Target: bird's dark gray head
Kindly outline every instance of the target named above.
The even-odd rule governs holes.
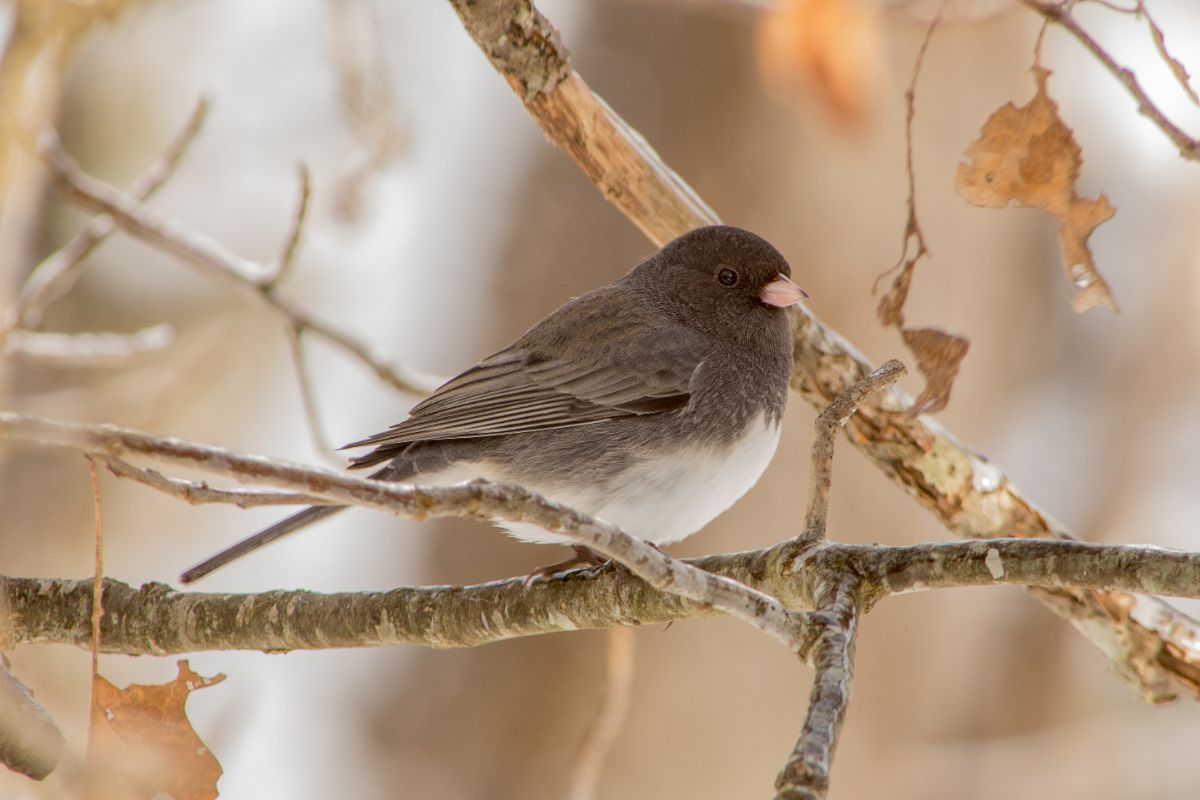
[[[807,296],[790,278],[791,269],[784,257],[766,240],[741,228],[719,225],[695,229],[672,241],[630,273],[627,279],[641,291],[650,296],[661,309],[685,324],[723,335],[761,319],[773,328],[783,323],[784,309]]]

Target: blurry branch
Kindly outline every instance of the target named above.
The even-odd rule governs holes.
[[[657,245],[698,226],[719,221],[686,183],[660,160],[652,148],[570,69],[568,53],[553,25],[526,0],[451,0],[467,31],[513,89],[550,140],[566,151],[614,204]],[[980,538],[1005,535],[1070,539],[1073,534],[1042,511],[1005,479],[1003,472],[965,448],[930,420],[907,416],[912,403],[900,390],[892,389],[866,401],[846,425],[848,440],[948,528],[961,536]],[[1135,687],[1146,701],[1174,699],[1180,689],[1200,698],[1200,674],[1189,657],[1176,657],[1178,641],[1169,631],[1197,629],[1195,621],[1158,599],[1063,589],[1052,592],[1034,588],[1037,598],[1073,625],[1108,656],[1116,672]],[[803,308],[795,316],[795,366],[791,386],[811,405],[821,410],[846,387],[861,381],[873,368],[855,348]]]
[[[47,129],[39,139],[39,154],[56,182],[79,206],[110,216],[121,229],[150,245],[172,254],[209,276],[269,305],[285,319],[294,337],[309,332],[326,340],[366,365],[383,381],[401,391],[417,394],[429,393],[438,383],[437,379],[403,367],[389,364],[368,346],[352,336],[304,311],[278,292],[277,280],[293,258],[307,204],[307,172],[301,171],[302,191],[295,220],[275,269],[243,259],[212,239],[190,230],[164,217],[130,196],[86,174],[65,152],[53,131]]]
[[[1167,117],[1165,113],[1150,99],[1132,70],[1119,64],[1078,22],[1072,14],[1071,2],[1058,3],[1041,0],[1019,0],[1026,6],[1039,14],[1050,23],[1058,25],[1074,37],[1110,72],[1136,102],[1140,112],[1157,126],[1177,148],[1181,156],[1189,160],[1200,161],[1200,139],[1190,136]],[[1160,32],[1155,41],[1159,51],[1168,60],[1168,65],[1178,78],[1177,63],[1166,55]],[[1144,10],[1140,3],[1134,13]],[[1184,82],[1185,89],[1191,94],[1190,86]],[[1151,22],[1153,32],[1159,29]]]
[[[616,741],[627,712],[631,696],[634,661],[634,631],[628,627],[613,627],[606,632],[606,683],[601,707],[592,721],[576,755],[566,796],[566,800],[590,800],[596,796],[603,763],[612,745]]]
[[[53,771],[65,747],[65,740],[60,730],[44,709],[33,697],[31,691],[10,672],[7,659],[0,655],[0,762],[10,769],[37,780],[43,779]],[[0,597],[0,610],[4,602]]]
[[[10,330],[15,328],[36,329],[40,327],[47,308],[66,293],[77,281],[85,259],[117,229],[117,223],[108,215],[100,215],[64,247],[47,257],[32,271],[22,287],[16,303],[7,313],[4,328]],[[205,121],[210,107],[209,101],[202,97],[193,109],[184,126],[164,152],[128,190],[130,197],[139,202],[149,199],[171,176]]]
[[[379,34],[381,29],[373,0],[328,0],[332,54],[338,80],[339,94],[350,130],[366,150],[365,159],[340,181],[336,192],[335,209],[340,218],[353,221],[360,213],[362,191],[368,179],[395,159],[404,150],[408,136],[395,108],[389,75]]]
[[[3,355],[18,356],[56,367],[101,367],[117,364],[123,364],[136,357],[166,349],[175,341],[174,329],[168,324],[158,324],[129,334],[97,333],[63,334],[11,328],[3,338]]]

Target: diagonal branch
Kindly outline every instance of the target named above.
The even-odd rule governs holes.
[[[526,0],[450,0],[469,34],[518,95],[549,139],[571,155],[602,192],[657,244],[699,225],[719,221],[709,208],[614,111],[570,70],[568,53],[554,27]],[[1037,506],[996,469],[930,420],[904,416],[912,401],[894,388],[866,401],[845,427],[848,440],[954,533],[975,539],[1006,535],[1036,538],[1077,538]],[[1150,701],[1171,700],[1181,688],[1200,698],[1200,677],[1186,660],[1168,657],[1147,662],[1143,656],[1156,642],[1164,652],[1173,652],[1163,631],[1197,628],[1196,621],[1161,601],[1074,591],[1048,592],[1033,590],[1039,600],[1069,621],[1112,660],[1114,669]],[[796,348],[792,386],[811,406],[822,410],[839,392],[865,378],[874,368],[853,346],[803,308],[794,316]]]
[[[1141,114],[1153,122],[1176,147],[1183,158],[1200,162],[1200,138],[1192,137],[1167,117],[1165,113],[1151,100],[1132,70],[1119,64],[1078,22],[1071,13],[1071,3],[1046,2],[1042,0],[1020,0],[1024,5],[1042,16],[1046,21],[1062,27],[1086,48],[1124,88],[1136,103]]]

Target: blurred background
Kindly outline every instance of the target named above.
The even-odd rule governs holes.
[[[449,3],[310,2],[12,0],[0,6],[5,163],[0,238],[0,307],[8,308],[28,271],[87,222],[51,192],[37,163],[13,141],[12,116],[57,123],[67,148],[95,175],[125,187],[160,153],[202,94],[214,105],[200,136],[153,206],[248,258],[269,263],[285,238],[295,201],[297,161],[312,168],[313,204],[288,296],[408,366],[448,376],[498,348],[568,298],[614,279],[654,249],[541,133],[462,28]],[[919,76],[913,137],[918,212],[933,258],[918,267],[907,311],[910,324],[945,327],[972,340],[943,424],[996,463],[1043,508],[1090,540],[1197,548],[1200,429],[1200,164],[1184,161],[1094,59],[1057,29],[1044,42],[1051,91],[1084,151],[1080,194],[1106,193],[1118,212],[1090,241],[1122,312],[1072,313],[1052,218],[1038,211],[975,209],[956,197],[952,179],[963,150],[995,107],[1032,97],[1031,55],[1040,19],[1001,1],[951,3]],[[876,324],[870,284],[897,261],[905,217],[904,95],[916,51],[937,3],[825,3],[801,34],[766,4],[712,0],[547,0],[538,6],[560,28],[578,71],[726,220],[765,235],[788,257],[813,310],[873,359],[908,358],[895,333]],[[1142,706],[1085,641],[1018,589],[976,589],[905,596],[883,602],[862,623],[854,698],[833,772],[832,798],[1193,798],[1200,794],[1200,710],[1188,699],[1160,709]],[[562,798],[586,727],[602,700],[605,634],[584,632],[508,642],[475,649],[195,654],[192,668],[229,679],[191,699],[188,713],[224,767],[223,798]],[[63,419],[112,423],[294,460],[336,464],[312,444],[283,323],[266,308],[127,238],[117,237],[93,256],[80,283],[48,313],[45,330],[129,332],[163,322],[175,327],[175,344],[118,365],[53,367],[13,354],[0,363],[0,407]],[[599,784],[600,798],[765,797],[802,724],[810,676],[777,644],[736,621],[708,619],[638,630],[631,708]],[[467,520],[414,524],[357,510],[229,567],[196,587],[203,591],[358,590],[427,583],[470,583],[525,573],[562,556]],[[0,445],[0,573],[79,578],[92,573],[92,502],[86,466],[77,453],[7,442]],[[105,475],[106,572],[125,582],[174,581],[181,569],[279,516],[279,511],[191,506]],[[768,546],[797,532],[813,411],[793,398],[779,452],[763,481],[734,508],[672,553],[694,555]],[[0,773],[0,798],[72,797],[86,729],[90,656],[69,646],[29,646],[9,653],[14,668],[69,735],[69,762],[41,784]],[[851,448],[838,446],[829,535],[838,540],[898,544],[948,538],[948,534]],[[335,444],[398,422],[414,399],[383,386],[359,364],[313,339],[306,348],[322,424]],[[1186,131],[1200,132],[1200,116],[1158,58],[1144,24],[1090,3],[1077,16]],[[1175,57],[1200,71],[1200,8],[1188,0],[1158,0],[1150,5]],[[171,680],[175,659],[102,657],[100,670],[118,684]],[[12,65],[34,54],[23,85],[13,85]]]

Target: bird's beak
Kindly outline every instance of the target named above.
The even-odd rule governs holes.
[[[761,301],[773,307],[784,308],[791,306],[800,301],[808,298],[808,294],[801,288],[786,276],[782,274],[777,274],[774,280],[765,285],[759,293]]]

